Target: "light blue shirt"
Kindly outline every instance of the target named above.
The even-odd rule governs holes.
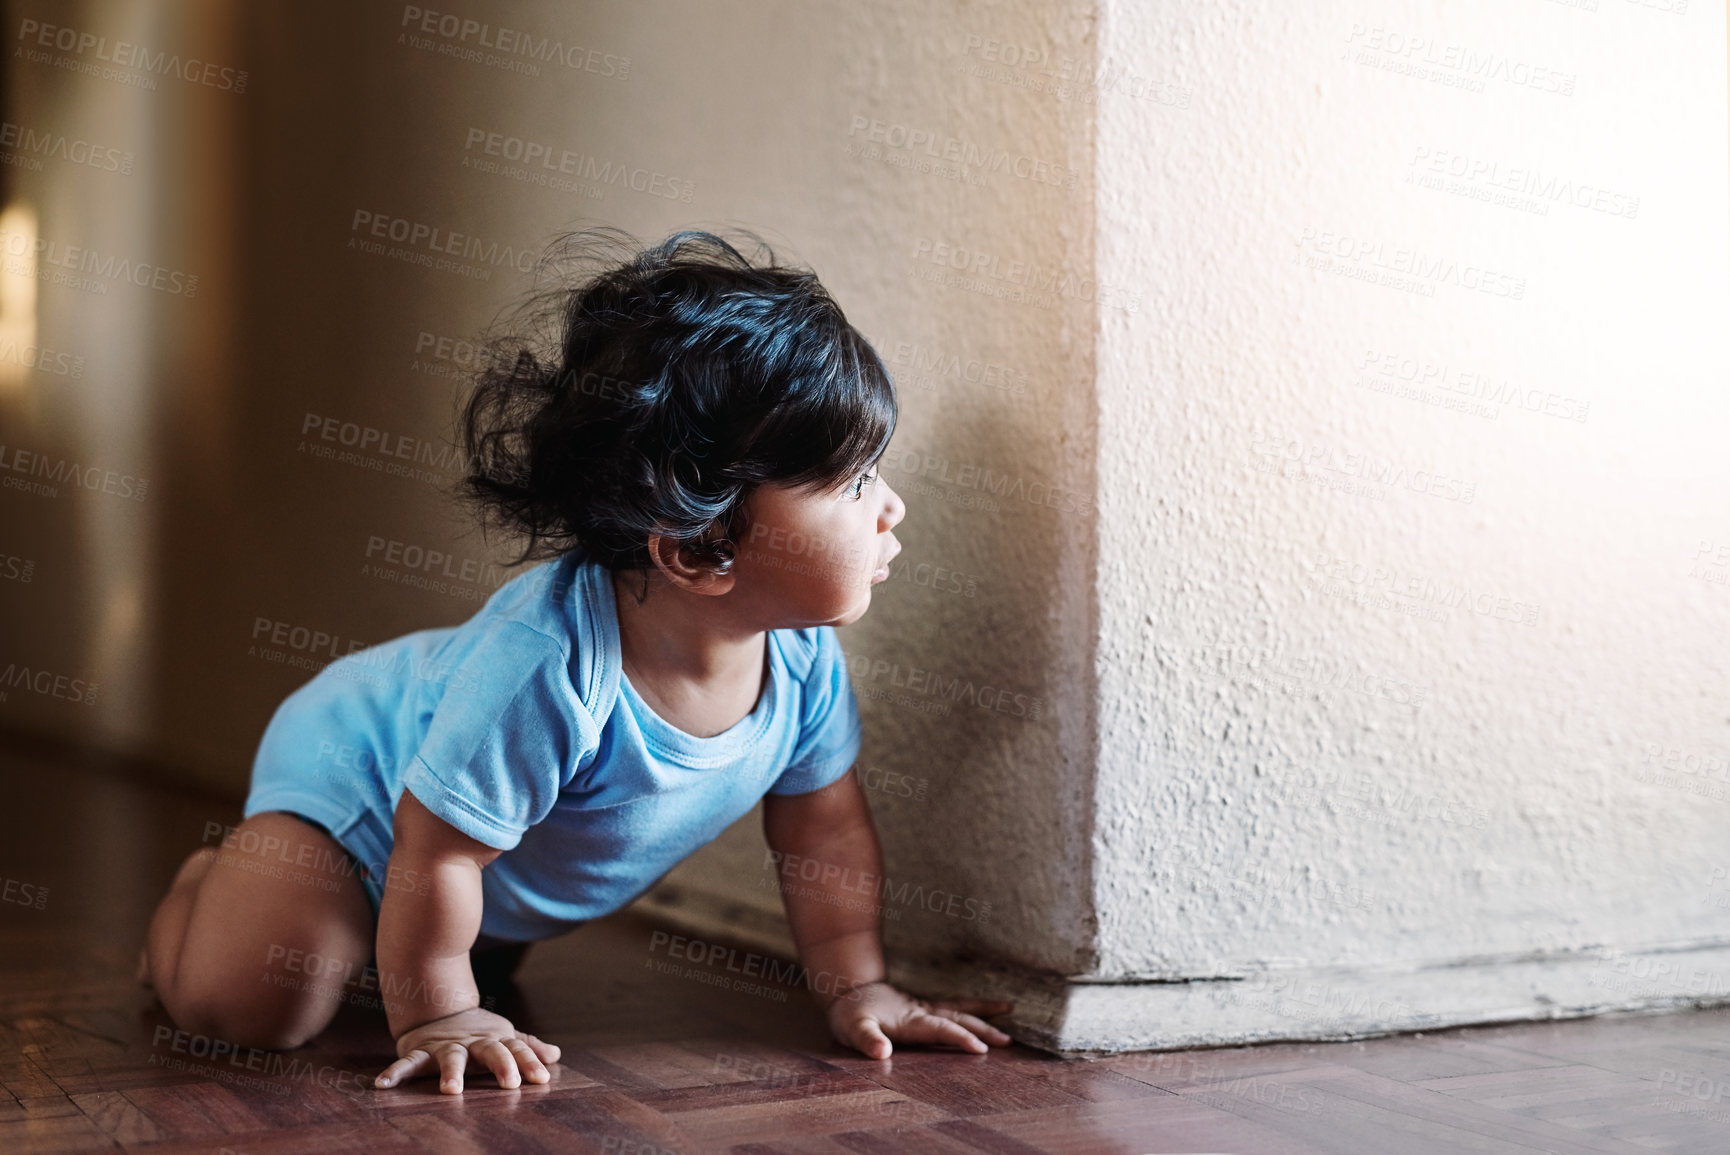
[[[695,738],[657,717],[622,675],[615,599],[608,571],[574,552],[529,570],[502,586],[473,618],[457,627],[419,631],[338,659],[282,702],[260,742],[245,814],[287,809],[324,825],[361,864],[375,911],[385,886],[424,887],[424,880],[387,872],[396,803],[406,788],[432,813],[481,843],[504,852],[483,871],[482,933],[504,940],[535,941],[621,908],[751,809],[765,793],[800,794],[826,787],[852,767],[861,745],[861,726],[841,647],[831,627],[768,631],[768,679],[753,712],[719,736]]]

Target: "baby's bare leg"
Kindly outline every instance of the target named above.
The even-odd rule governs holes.
[[[169,891],[160,902],[151,922],[145,945],[141,949],[137,979],[142,983],[154,986],[157,972],[172,978],[189,915],[200,884],[217,854],[216,847],[202,847],[190,855],[182,864],[171,883]],[[153,952],[159,963],[155,970],[151,965]]]
[[[360,975],[371,956],[375,925],[369,902],[340,845],[322,831],[290,815],[270,811],[247,818],[221,848],[202,848],[186,861],[153,918],[145,950],[149,976],[169,1014],[180,1027],[247,1047],[287,1049],[304,1043],[327,1025],[341,1003],[343,979]]]

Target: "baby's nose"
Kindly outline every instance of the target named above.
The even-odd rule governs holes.
[[[882,531],[892,529],[903,520],[906,512],[905,504],[897,493],[885,482],[883,486],[884,496],[884,508],[879,520]]]

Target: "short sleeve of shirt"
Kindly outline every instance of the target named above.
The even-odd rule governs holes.
[[[557,641],[524,624],[506,620],[489,627],[443,675],[447,683],[421,743],[406,771],[402,785],[432,813],[467,835],[497,850],[515,848],[525,831],[546,817],[583,756],[598,745],[598,731],[572,686],[564,653]]]
[[[832,626],[817,629],[818,650],[805,683],[800,735],[790,763],[768,792],[779,795],[803,794],[820,789],[839,779],[855,764],[862,742],[862,728],[856,700],[848,675],[845,656]]]

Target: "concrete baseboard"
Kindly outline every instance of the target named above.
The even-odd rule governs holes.
[[[892,959],[891,976],[897,983],[929,996],[962,994],[1012,1000],[1017,1006],[1003,1027],[1021,1043],[1075,1057],[1147,1050],[1168,1050],[1279,1041],[1331,1041],[1483,1023],[1573,1018],[1616,1012],[1657,1012],[1730,1004],[1730,944],[1711,942],[1640,951],[1591,950],[1538,956],[1462,960],[1445,964],[1394,968],[1344,967],[1270,971],[1241,978],[1186,981],[1102,981],[1038,974],[976,960]],[[727,942],[789,960],[794,950],[784,919],[762,910],[669,886],[639,899],[638,908],[694,937]]]
[[[1068,980],[1000,984],[988,993],[1018,1002],[1013,1033],[1020,1041],[1067,1056],[1287,1041],[1338,1040],[1483,1023],[1571,1018],[1626,1011],[1656,1012],[1730,1003],[1730,946],[1713,946],[1645,952],[1586,952],[1558,957],[1467,961],[1455,964],[1402,968],[1322,968],[1266,972],[1233,980],[1110,983]]]

